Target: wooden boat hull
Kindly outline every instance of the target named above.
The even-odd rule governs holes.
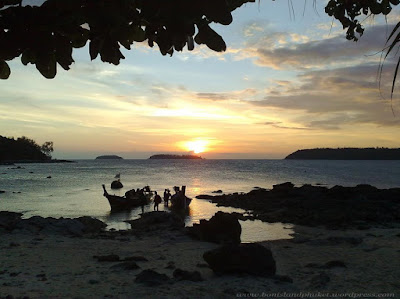
[[[179,196],[175,197],[173,195],[170,201],[171,201],[171,208],[174,209],[188,209],[190,204],[192,200],[192,199],[185,196],[183,197]]]
[[[108,194],[103,184],[104,194],[102,194],[106,197],[109,202],[112,211],[125,210],[129,210],[138,207],[142,206],[142,200],[137,197],[128,198],[120,196]],[[150,200],[152,196],[152,192],[145,193],[146,200],[145,204],[151,203],[150,202]]]
[[[141,200],[138,198],[126,199],[128,198],[113,195],[109,195],[105,197],[108,199],[111,209],[112,210],[127,210],[142,206]],[[146,204],[150,203],[150,199],[146,198]]]

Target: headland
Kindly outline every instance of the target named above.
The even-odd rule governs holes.
[[[335,148],[337,149],[329,148],[316,148],[314,149],[302,149],[288,155],[285,159],[292,159],[315,160],[400,160],[400,148]]]

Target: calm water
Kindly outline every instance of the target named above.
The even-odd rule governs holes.
[[[0,190],[5,190],[6,194],[0,194],[0,210],[23,212],[26,218],[34,215],[58,217],[76,217],[84,215],[95,217],[104,221],[112,228],[125,229],[130,227],[122,221],[137,218],[140,211],[136,209],[129,212],[111,214],[107,199],[102,196],[101,184],[105,183],[111,194],[123,195],[129,189],[150,185],[152,189],[162,193],[165,188],[171,189],[176,185],[187,185],[187,196],[194,197],[199,194],[211,194],[212,191],[220,189],[227,193],[232,192],[247,192],[256,187],[271,188],[273,184],[290,181],[297,185],[314,184],[353,186],[357,184],[370,184],[381,188],[400,187],[400,161],[324,161],[278,160],[79,160],[75,163],[55,164],[19,164],[25,169],[10,169],[15,166],[0,166]],[[255,241],[284,238],[288,238],[290,225],[262,223],[258,221],[243,221],[243,241]],[[186,220],[187,225],[198,222],[199,219],[210,218],[218,210],[229,211],[243,211],[238,209],[226,208],[219,208],[205,200],[193,199],[189,214]],[[120,173],[124,188],[115,192],[110,190],[110,184],[116,173]],[[145,208],[149,211],[153,208],[149,206]]]

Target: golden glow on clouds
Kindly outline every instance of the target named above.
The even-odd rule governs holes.
[[[248,24],[243,30],[226,29],[243,35],[238,43],[230,39],[231,33],[221,32],[229,46],[225,53],[218,54],[201,45],[191,52],[176,53],[172,58],[161,57],[156,48],[138,45],[135,52],[126,52],[126,58],[117,68],[94,60],[91,64],[79,56],[69,72],[59,71],[55,80],[45,80],[32,66],[22,67],[19,61],[13,62],[13,73],[9,80],[3,81],[0,96],[0,135],[19,137],[25,135],[42,143],[48,140],[54,140],[56,151],[65,152],[81,151],[126,153],[124,158],[135,158],[137,152],[184,152],[204,153],[205,157],[235,158],[234,153],[246,153],[248,158],[279,158],[299,148],[313,147],[378,146],[399,147],[400,123],[398,116],[393,118],[390,103],[381,102],[376,85],[376,68],[357,68],[377,61],[379,56],[367,56],[376,50],[372,41],[381,35],[376,34],[368,41],[368,31],[358,43],[342,42],[344,32],[335,23],[331,31],[331,20],[316,20],[328,26],[310,26],[296,29],[297,24],[276,28],[275,24],[261,23],[254,18],[241,24]],[[396,114],[400,111],[399,101],[394,99],[393,104]],[[391,74],[381,82],[391,82]],[[340,39],[334,39],[339,28]],[[285,5],[283,12],[288,13]]]
[[[210,141],[205,140],[197,139],[199,140],[188,141],[184,143],[187,150],[197,154],[204,152],[208,150],[207,146],[209,142]]]

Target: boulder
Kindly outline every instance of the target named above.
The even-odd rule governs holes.
[[[271,251],[265,247],[257,243],[247,243],[238,245],[233,244],[225,245],[215,249],[205,252],[203,256],[204,259],[215,273],[221,274],[228,273],[244,273],[261,276],[273,276],[276,272],[276,264]]]
[[[241,235],[241,226],[238,220],[237,215],[226,213],[219,211],[208,221],[206,220],[200,220],[200,224],[194,224],[192,228],[188,228],[188,234],[200,240],[205,241],[221,244],[226,244],[230,243],[235,244],[239,244],[241,241],[240,237]]]
[[[123,184],[118,180],[116,180],[112,182],[111,185],[111,189],[119,189],[123,188]]]

